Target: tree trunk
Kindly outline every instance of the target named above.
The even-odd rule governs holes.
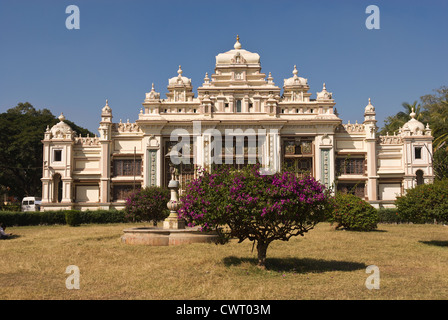
[[[266,258],[266,254],[268,246],[269,243],[262,242],[258,241],[257,243],[258,261],[258,266],[264,269],[265,268]]]

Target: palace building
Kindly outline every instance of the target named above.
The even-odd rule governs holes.
[[[404,193],[407,188],[433,181],[431,129],[415,119],[415,114],[411,113],[411,119],[394,135],[378,136],[375,109],[369,98],[364,110],[364,120],[359,123],[343,123],[335,111],[335,100],[324,84],[313,99],[307,79],[299,76],[299,70],[294,66],[291,77],[284,80],[282,89],[276,85],[271,74],[261,73],[260,55],[243,49],[238,37],[233,49],[217,55],[214,74],[206,73],[202,86],[194,93],[191,81],[179,66],[176,76],[169,79],[165,100],[153,87],[146,95],[136,122],[113,122],[113,112],[107,101],[102,109],[98,136],[79,136],[64,122],[65,117],[61,114],[59,123],[45,131],[43,144],[42,210],[77,209],[122,209],[128,195],[140,187],[153,186],[167,186],[171,176],[169,167],[173,165],[172,150],[179,142],[171,137],[174,131],[185,143],[181,151],[183,162],[175,163],[181,187],[196,176],[198,167],[208,169],[219,158],[229,160],[236,167],[252,162],[254,155],[265,166],[277,171],[286,166],[300,174],[309,173],[336,192],[351,192],[379,207],[391,206],[396,196]],[[216,141],[216,132],[230,138],[218,148],[211,143]],[[243,144],[238,153],[237,140]]]

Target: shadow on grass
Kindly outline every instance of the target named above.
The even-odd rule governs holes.
[[[14,234],[12,235],[11,235],[6,238],[2,238],[1,240],[10,240],[15,239],[20,237],[20,235]]]
[[[421,243],[428,245],[443,247],[448,248],[448,241],[440,241],[436,240],[432,240],[430,241],[418,241]]]
[[[318,273],[330,271],[353,271],[362,269],[366,269],[367,265],[362,263],[354,262],[341,261],[304,258],[266,258],[266,270],[269,270],[281,272],[310,273]],[[256,267],[258,260],[255,258],[239,258],[234,256],[230,256],[223,259],[224,264],[228,267],[234,265],[239,265],[243,263],[248,263]]]

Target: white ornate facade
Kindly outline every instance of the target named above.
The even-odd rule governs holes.
[[[397,135],[378,136],[374,108],[369,99],[362,123],[344,124],[334,111],[335,101],[324,85],[313,100],[307,79],[299,76],[295,65],[291,77],[284,80],[283,88],[275,85],[272,75],[261,73],[260,55],[242,49],[238,37],[233,49],[217,55],[215,70],[211,77],[206,72],[203,84],[194,94],[191,79],[184,76],[180,65],[175,77],[169,79],[166,100],[153,87],[147,94],[136,122],[113,122],[112,110],[107,101],[102,110],[98,137],[79,137],[65,123],[62,114],[59,123],[45,132],[44,145],[42,210],[109,208],[122,208],[127,195],[138,187],[168,185],[171,159],[168,154],[177,141],[169,141],[174,129],[193,146],[182,151],[189,163],[181,163],[178,168],[181,185],[195,177],[195,168],[202,167],[209,168],[215,158],[216,151],[211,147],[216,131],[225,136],[233,135],[231,141],[244,140],[244,153],[239,157],[233,146],[223,145],[222,154],[228,156],[235,162],[249,163],[251,154],[256,154],[262,165],[278,170],[285,164],[298,172],[306,171],[336,191],[353,192],[377,206],[391,205],[395,197],[416,184],[433,181],[432,160],[432,138],[430,129],[415,119],[413,114]]]

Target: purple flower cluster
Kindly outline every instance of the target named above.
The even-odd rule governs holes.
[[[329,202],[329,193],[322,184],[311,177],[299,180],[293,172],[284,172],[271,175],[261,175],[257,167],[244,170],[236,171],[225,169],[216,171],[212,173],[204,172],[188,185],[181,200],[179,215],[187,221],[189,226],[201,225],[204,230],[214,229],[219,225],[231,225],[243,222],[260,224],[275,221],[282,224],[286,221],[306,221],[306,216],[311,215],[317,219]]]

